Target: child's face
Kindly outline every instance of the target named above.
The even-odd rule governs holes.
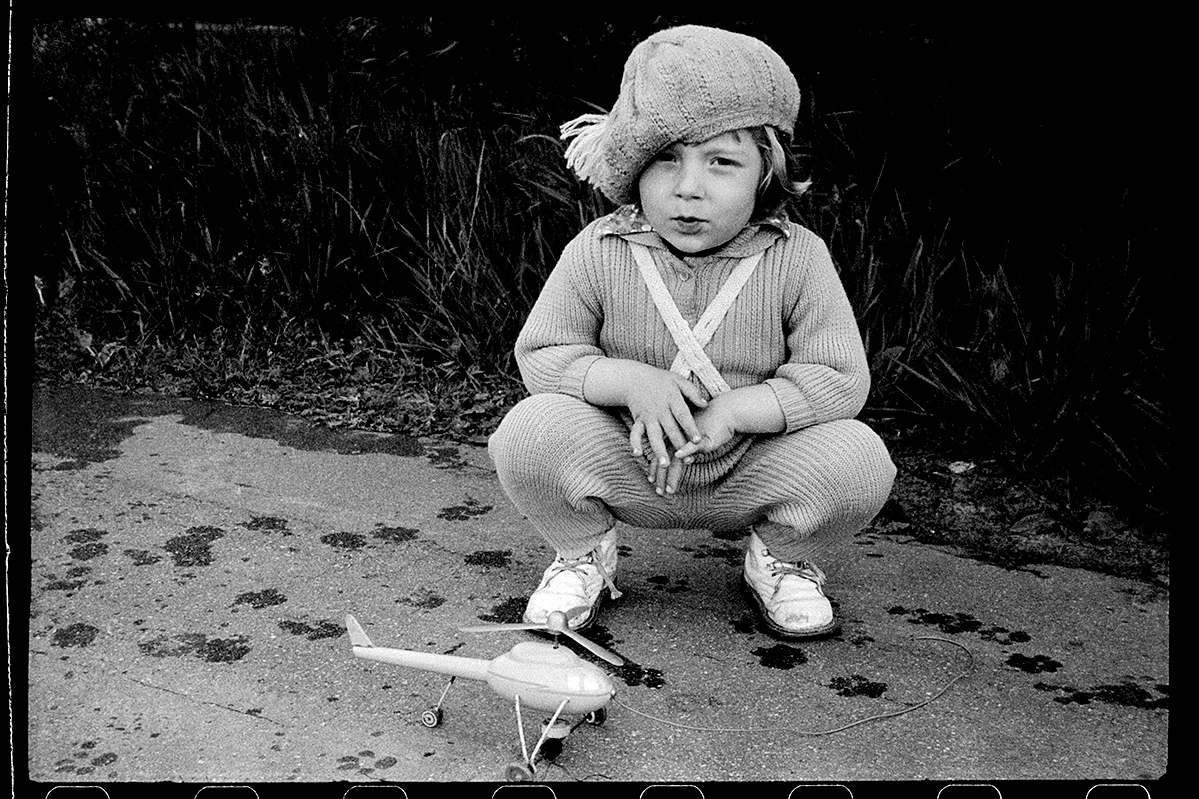
[[[698,252],[721,246],[735,236],[748,222],[755,208],[758,187],[763,167],[762,156],[747,130],[724,133],[698,144],[674,143],[658,153],[644,169],[639,179],[640,200],[643,213],[656,231],[675,248],[684,252]]]

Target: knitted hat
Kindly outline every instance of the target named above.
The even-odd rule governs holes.
[[[697,143],[731,130],[769,124],[791,136],[801,101],[797,80],[780,56],[758,38],[709,27],[688,25],[658,31],[636,46],[625,63],[619,96],[609,114],[586,114],[561,126],[562,139],[572,139],[566,149],[567,166],[617,204],[637,200],[636,181],[647,162],[664,147],[679,141]]]

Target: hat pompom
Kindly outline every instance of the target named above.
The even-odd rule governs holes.
[[[570,141],[565,151],[566,165],[582,179],[597,184],[598,172],[603,156],[603,140],[608,129],[609,118],[608,114],[585,114],[562,125],[560,131],[561,139]]]

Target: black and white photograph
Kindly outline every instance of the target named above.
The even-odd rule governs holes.
[[[1177,795],[1187,770],[1170,772],[1170,550],[1181,530],[1180,449],[1195,437],[1172,405],[1178,300],[1190,295],[1196,182],[1197,6],[1179,3],[825,3],[746,8],[347,5],[318,11],[271,4],[32,4],[12,4],[5,220],[8,587],[10,655],[14,796],[47,796],[63,787],[117,799],[136,789],[183,797],[215,785],[262,797],[392,786],[395,796],[436,797],[449,782],[480,798],[521,782],[564,798],[597,791],[699,797],[881,796],[1167,797]],[[29,527],[25,528],[24,446],[31,452]]]

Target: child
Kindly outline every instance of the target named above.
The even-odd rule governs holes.
[[[568,165],[621,208],[589,225],[565,248],[515,344],[517,362],[531,394],[510,411],[488,443],[502,488],[557,554],[525,608],[524,621],[543,624],[553,610],[566,613],[573,630],[593,623],[605,594],[616,600],[616,521],[643,528],[690,528],[748,532],[743,584],[770,632],[799,639],[831,635],[839,629],[817,563],[833,544],[847,540],[873,518],[888,496],[896,471],[879,436],[855,419],[870,388],[864,349],[851,307],[822,240],[781,214],[783,194],[794,189],[782,140],[791,136],[800,105],[797,81],[781,58],[758,39],[717,29],[687,25],[658,32],[634,48],[625,66],[619,97],[607,115],[587,115],[563,127]]]

